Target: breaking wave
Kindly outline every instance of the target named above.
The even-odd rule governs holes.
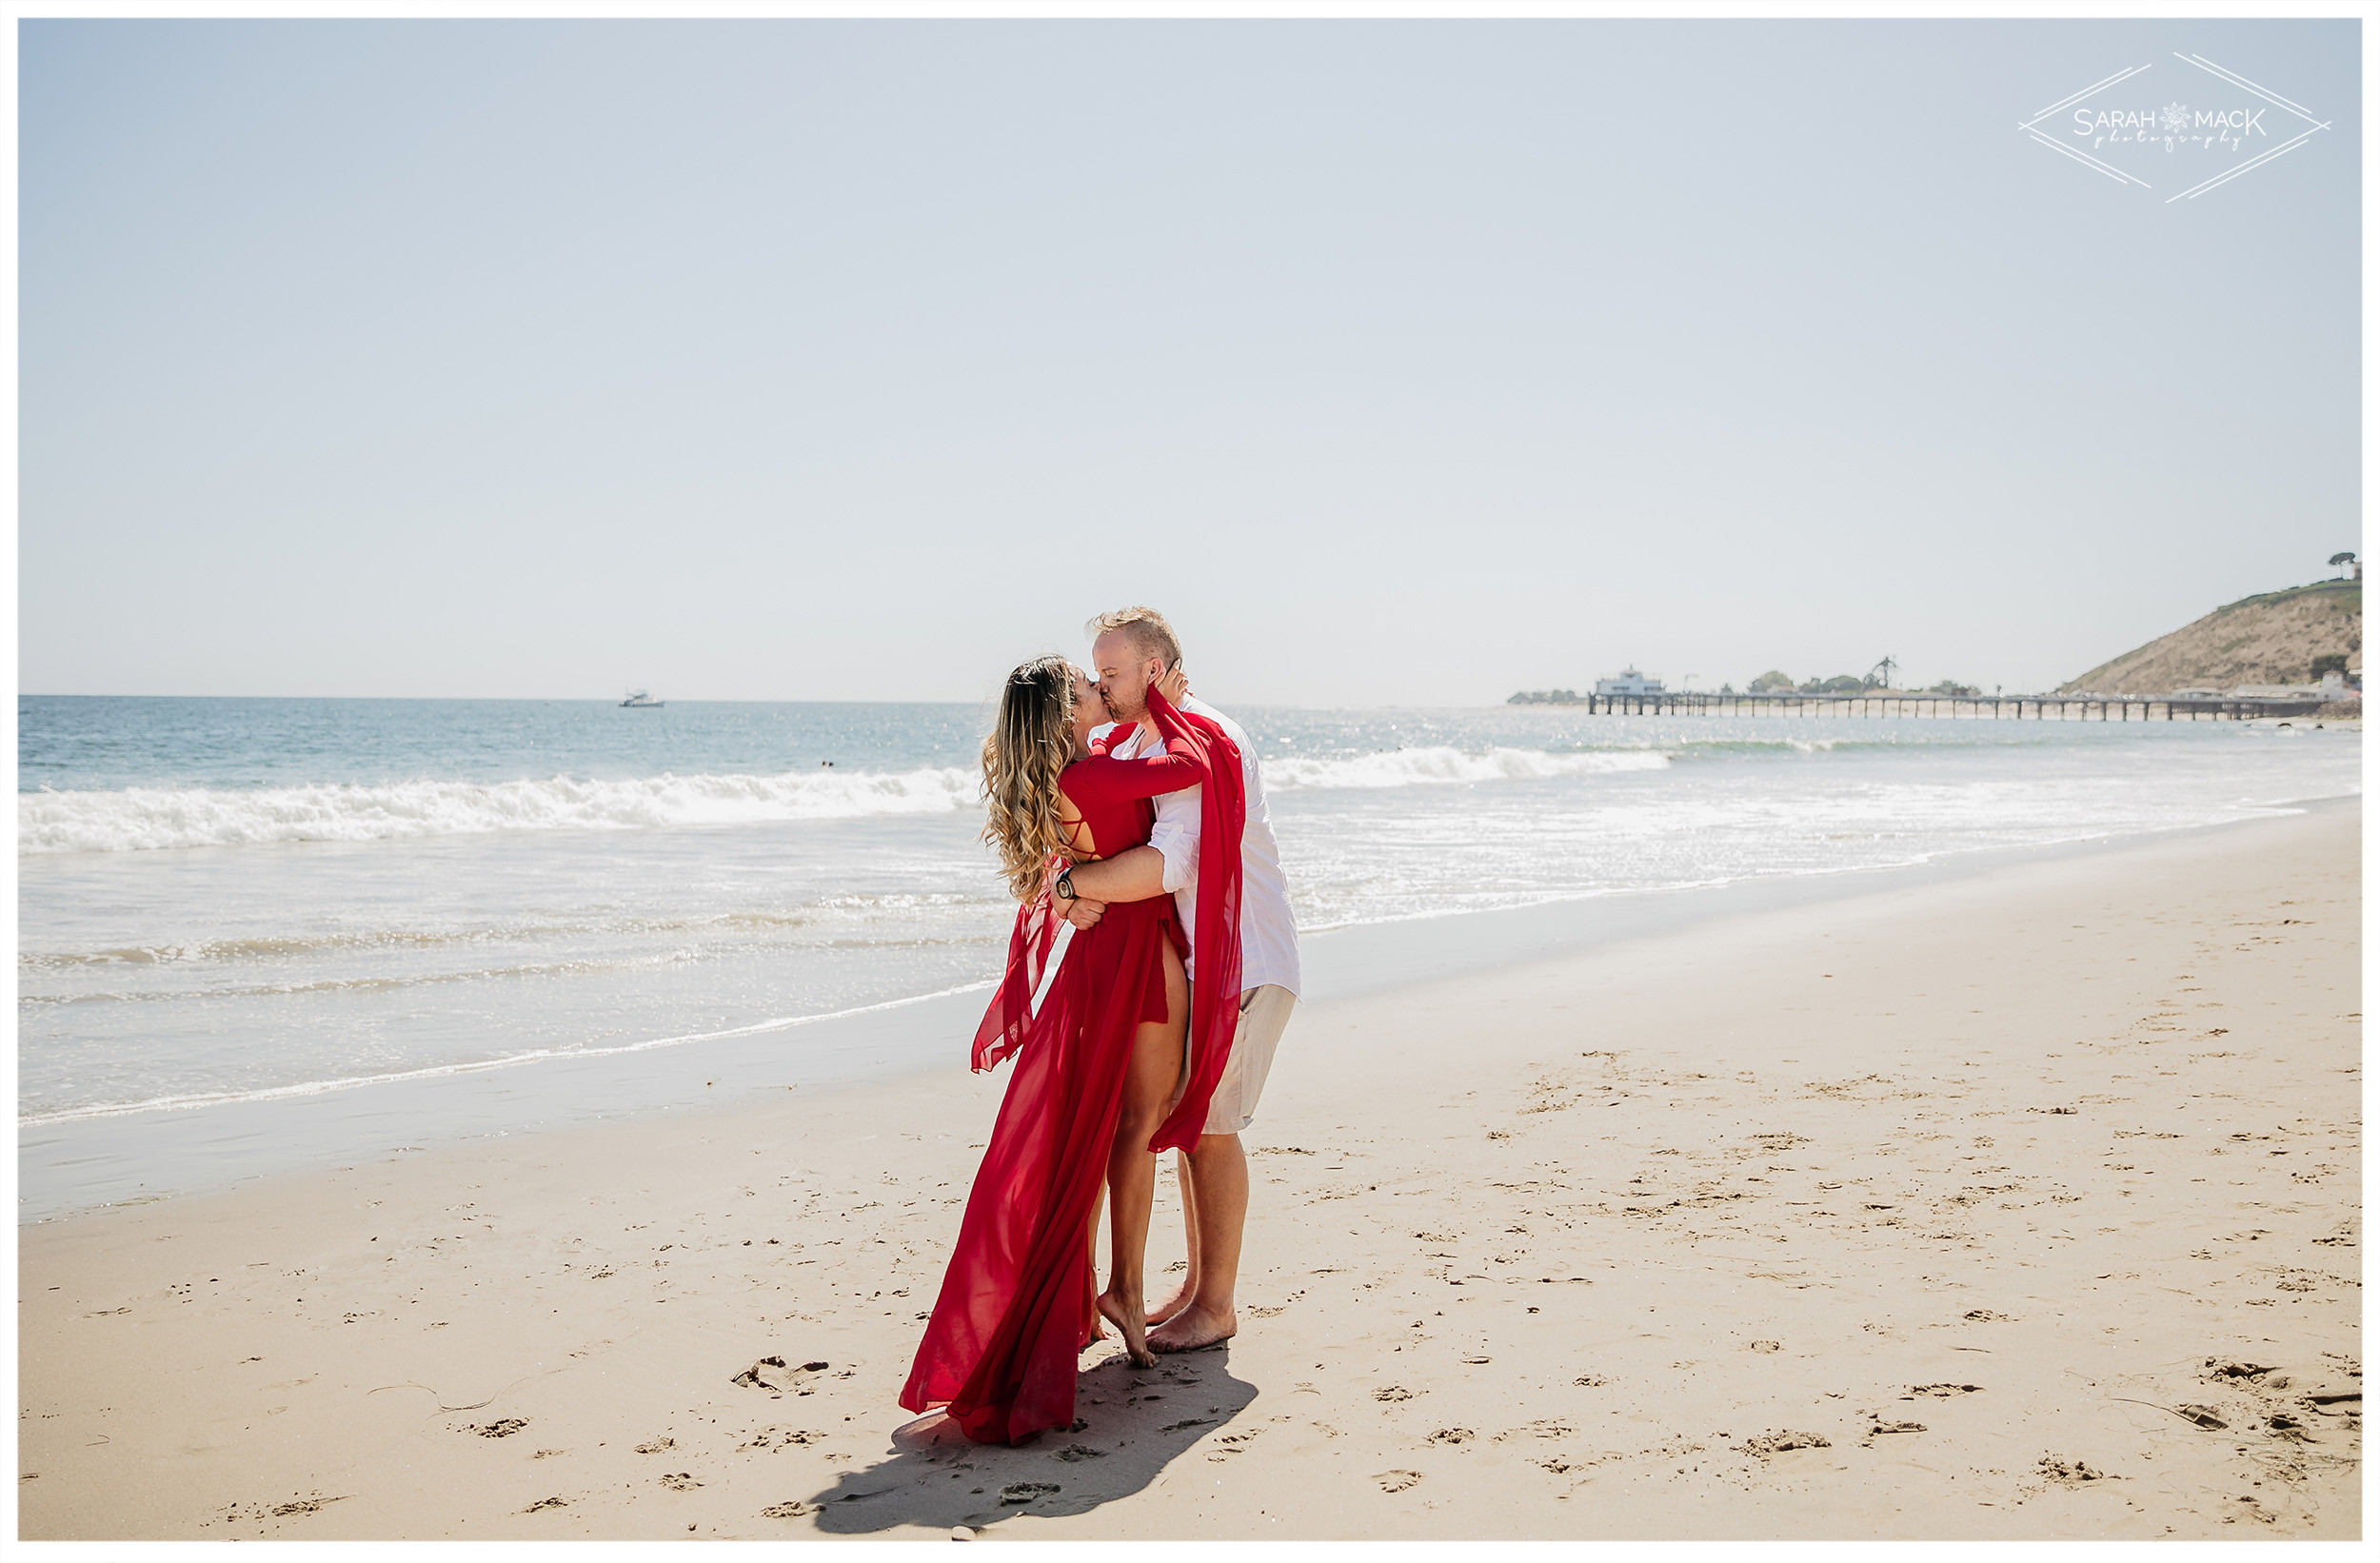
[[[151,788],[19,794],[19,855],[130,851],[275,842],[366,841],[515,831],[624,830],[958,812],[978,807],[979,779],[973,768],[931,767],[898,773],[716,774],[593,781],[560,778],[486,783],[429,780],[378,784],[320,783],[254,789]],[[1365,788],[1541,780],[1664,769],[1671,758],[1654,749],[1561,753],[1500,747],[1477,752],[1436,746],[1327,758],[1289,756],[1263,761],[1265,782],[1272,789]]]
[[[1477,754],[1443,745],[1331,758],[1286,757],[1263,761],[1263,778],[1268,790],[1318,788],[1386,788],[1409,785],[1538,780],[1665,769],[1671,762],[1666,753],[1648,749],[1594,751],[1565,754],[1497,746]]]
[[[975,806],[979,782],[974,769],[935,767],[896,774],[796,772],[775,775],[668,775],[612,781],[526,780],[491,783],[426,780],[381,784],[312,784],[248,790],[157,788],[20,794],[19,854],[102,852],[273,842],[363,841],[510,831],[587,829],[617,830],[951,812]]]

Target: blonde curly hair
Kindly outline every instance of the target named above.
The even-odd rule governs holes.
[[[982,794],[988,814],[981,838],[996,847],[1008,888],[1019,900],[1030,902],[1039,897],[1052,854],[1072,858],[1060,824],[1060,776],[1072,760],[1073,669],[1064,658],[1049,654],[1016,667],[1003,685],[994,727],[982,743]]]

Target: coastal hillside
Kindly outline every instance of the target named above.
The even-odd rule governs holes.
[[[2361,668],[2361,581],[2326,582],[2247,598],[2219,608],[2200,620],[2102,664],[2061,686],[2056,693],[2164,694],[2186,688],[2230,689],[2244,683],[2309,683],[2314,657],[2345,652],[2350,666]]]

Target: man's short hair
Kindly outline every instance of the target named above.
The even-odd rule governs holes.
[[[1123,632],[1143,658],[1160,657],[1169,668],[1180,661],[1180,648],[1174,632],[1162,614],[1147,606],[1132,606],[1101,614],[1085,624],[1086,632],[1094,642],[1109,632]]]

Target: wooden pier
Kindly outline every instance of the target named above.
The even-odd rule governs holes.
[[[1518,702],[1587,710],[1590,714],[1823,717],[2093,721],[2231,721],[2315,715],[2323,702],[2316,699],[2152,699],[2125,697],[1732,694],[1667,692],[1656,695],[1588,695],[1568,701]]]

